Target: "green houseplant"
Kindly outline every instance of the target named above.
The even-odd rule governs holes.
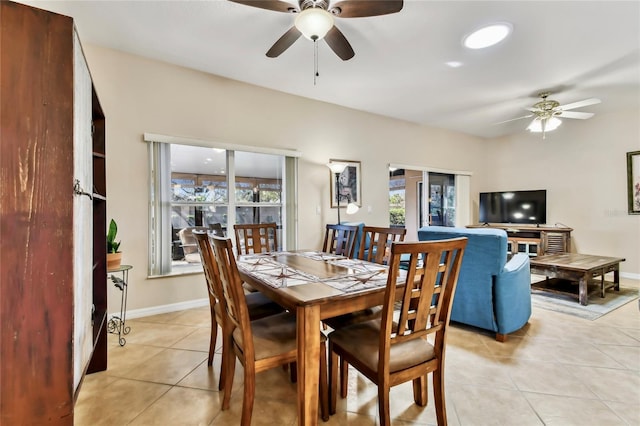
[[[116,241],[117,231],[117,224],[115,220],[111,219],[108,230],[107,235],[107,269],[110,270],[117,269],[120,267],[122,256],[122,252],[119,251],[121,241]]]

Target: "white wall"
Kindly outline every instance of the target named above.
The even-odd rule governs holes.
[[[586,121],[565,119],[559,129],[547,135],[544,141],[540,135],[524,132],[489,142],[487,146],[491,154],[488,161],[492,164],[489,173],[485,176],[486,186],[480,185],[480,191],[547,189],[547,224],[562,223],[574,229],[572,233],[572,251],[587,254],[622,257],[627,260],[621,264],[622,274],[640,280],[640,215],[629,215],[627,211],[626,152],[640,150],[640,110],[633,110],[595,116]],[[478,195],[472,191],[476,205]]]
[[[133,310],[206,298],[203,274],[147,280],[148,244],[148,169],[147,146],[142,140],[143,133],[147,132],[240,144],[295,149],[303,153],[299,163],[299,248],[320,248],[325,223],[337,221],[336,210],[329,208],[329,171],[324,165],[331,158],[361,161],[363,209],[348,219],[383,226],[388,225],[388,164],[393,163],[473,172],[471,193],[476,194],[486,172],[486,143],[480,139],[459,133],[417,125],[289,95],[215,76],[90,45],[84,45],[86,56],[107,121],[107,174],[108,218],[115,218],[119,225],[119,236],[122,240],[123,262],[134,265],[130,278],[128,309]],[[120,295],[112,288],[109,298],[109,313],[119,309]],[[318,205],[322,213],[315,213]],[[321,82],[317,90],[323,90]]]

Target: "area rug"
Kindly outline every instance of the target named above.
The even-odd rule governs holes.
[[[591,293],[589,297],[587,306],[580,305],[576,296],[572,296],[567,294],[555,293],[537,289],[532,286],[532,306],[575,316],[592,321],[597,319],[634,300],[638,299],[639,295],[638,289],[620,287],[620,291],[615,291],[612,289],[608,289],[605,294],[606,298],[601,298],[597,292],[595,294]],[[577,294],[577,285],[574,286]]]

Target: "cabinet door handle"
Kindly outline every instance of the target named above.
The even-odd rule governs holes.
[[[73,188],[74,194],[79,195],[86,195],[91,200],[93,200],[93,198],[92,194],[85,192],[80,185],[80,181],[77,179],[75,179]]]

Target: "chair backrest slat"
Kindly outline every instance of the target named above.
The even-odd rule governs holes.
[[[358,231],[358,226],[352,225],[327,224],[325,234],[322,252],[346,256],[350,258],[354,257],[355,242]]]
[[[409,340],[422,338],[435,333],[435,352],[441,351],[445,343],[446,331],[449,322],[452,302],[457,282],[462,259],[467,242],[467,238],[454,238],[456,239],[422,242],[394,242],[391,246],[390,264],[382,318],[382,329],[380,335],[380,367],[389,362],[390,346]],[[400,275],[400,257],[408,268],[402,282],[401,300],[396,301],[397,280]],[[394,321],[394,310],[399,305],[399,312],[395,312],[397,320]]]
[[[393,242],[400,242],[404,241],[406,233],[406,228],[382,227],[364,226],[357,255],[357,258],[380,264],[384,264],[388,263],[388,256],[390,247]]]
[[[262,223],[260,224],[234,224],[237,255],[247,254],[271,252],[278,251],[277,223]]]
[[[225,303],[225,311],[226,317],[234,327],[240,327],[243,331],[243,336],[245,327],[250,332],[249,316],[248,310],[240,276],[238,271],[232,244],[230,239],[214,236],[209,236],[213,248],[215,260],[219,270],[219,274],[222,291]],[[252,339],[250,339],[247,345],[252,345]]]
[[[201,258],[209,295],[210,299],[215,297],[215,301],[219,302],[222,292],[220,285],[220,281],[218,268],[214,258],[213,250],[209,241],[209,237],[207,231],[198,230],[194,230],[192,234],[196,241]]]

